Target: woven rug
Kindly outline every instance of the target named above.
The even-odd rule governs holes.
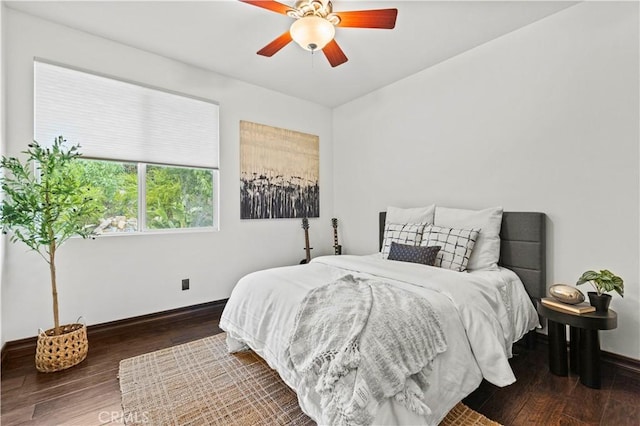
[[[227,353],[224,333],[120,361],[119,375],[123,411],[122,418],[126,425],[173,425],[177,426],[196,425],[254,426],[261,425],[316,425],[299,408],[296,395],[261,358],[251,351],[235,354]],[[440,425],[499,425],[459,402],[450,412]]]

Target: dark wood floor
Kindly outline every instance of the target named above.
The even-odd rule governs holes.
[[[204,337],[220,332],[217,326],[220,313],[220,309],[194,315],[189,320],[180,320],[151,327],[145,326],[124,330],[120,333],[106,332],[89,333],[90,348],[88,358],[79,365],[63,372],[50,374],[36,373],[32,353],[25,353],[5,359],[2,365],[1,390],[1,422],[2,426],[19,425],[77,425],[81,426],[122,424],[120,409],[120,395],[117,376],[119,360]],[[540,344],[533,352],[521,348],[511,362],[518,380],[515,384],[505,388],[499,388],[485,383],[464,401],[468,405],[492,419],[507,425],[640,425],[640,377],[624,370],[617,370],[605,363],[603,374],[603,390],[594,390],[581,386],[576,376],[560,377],[549,374],[546,363],[546,345]]]
[[[562,377],[551,374],[548,369],[548,345],[539,343],[534,351],[517,346],[514,352],[518,352],[510,362],[517,379],[513,385],[502,388],[483,382],[477,390],[464,400],[467,405],[490,418],[505,425],[583,425],[640,426],[640,374],[617,368],[609,364],[602,363],[602,388],[597,390],[586,387],[579,382],[579,376],[573,375]]]

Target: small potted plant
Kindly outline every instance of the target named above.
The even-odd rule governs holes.
[[[62,136],[56,138],[52,146],[44,147],[34,141],[25,152],[26,163],[14,157],[2,157],[0,183],[3,193],[0,209],[0,224],[4,233],[11,232],[10,242],[21,241],[42,257],[49,267],[53,306],[54,328],[39,332],[36,351],[36,368],[43,373],[62,370],[77,364],[86,358],[88,347],[85,324],[60,325],[58,307],[58,291],[55,262],[57,251],[62,244],[73,236],[87,237],[91,235],[90,218],[97,214],[97,204],[89,196],[90,188],[82,180],[77,168],[73,167],[76,158],[80,156],[78,144],[67,148],[63,145],[65,141]]]
[[[589,282],[593,286],[596,291],[594,292],[588,292],[588,295],[591,305],[595,307],[597,312],[607,312],[611,299],[611,295],[605,293],[608,292],[615,291],[622,297],[624,297],[624,286],[623,279],[617,276],[610,271],[605,269],[598,272],[591,270],[584,272],[577,282],[576,284],[579,285]]]

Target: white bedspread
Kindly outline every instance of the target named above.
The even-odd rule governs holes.
[[[321,419],[320,399],[315,390],[301,386],[302,379],[289,367],[286,350],[299,306],[306,294],[312,289],[331,282],[347,274],[365,278],[383,278],[389,283],[427,298],[439,316],[449,349],[435,358],[429,386],[423,390],[426,404],[433,410],[429,416],[421,417],[390,399],[380,407],[373,424],[437,424],[455,404],[474,390],[480,383],[483,377],[495,385],[504,386],[516,381],[507,359],[511,356],[511,345],[528,331],[538,326],[538,317],[520,281],[514,273],[505,269],[464,273],[423,265],[385,260],[376,254],[369,256],[326,256],[313,259],[309,264],[270,269],[253,273],[242,278],[233,290],[221,318],[220,327],[228,333],[229,350],[236,351],[249,347],[265,359],[296,392],[303,411],[315,420]]]

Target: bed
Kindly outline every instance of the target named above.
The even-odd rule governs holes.
[[[499,265],[491,270],[475,270],[467,273],[413,263],[389,261],[378,253],[362,256],[323,256],[313,259],[309,264],[275,268],[256,272],[243,277],[235,287],[221,317],[220,326],[227,334],[227,344],[231,352],[251,349],[261,356],[297,394],[301,409],[319,424],[335,423],[356,424],[360,422],[327,420],[325,395],[309,383],[308,377],[292,366],[292,336],[300,331],[299,314],[313,292],[344,279],[389,286],[428,302],[446,339],[446,348],[430,358],[425,381],[417,381],[419,399],[424,402],[425,409],[416,408],[396,396],[376,401],[366,399],[364,404],[373,414],[364,424],[438,424],[451,408],[478,387],[483,378],[498,386],[506,386],[516,381],[507,360],[512,356],[512,345],[540,325],[532,301],[545,295],[545,215],[541,213],[517,212],[501,212]],[[386,213],[379,213],[381,250],[385,234]]]

